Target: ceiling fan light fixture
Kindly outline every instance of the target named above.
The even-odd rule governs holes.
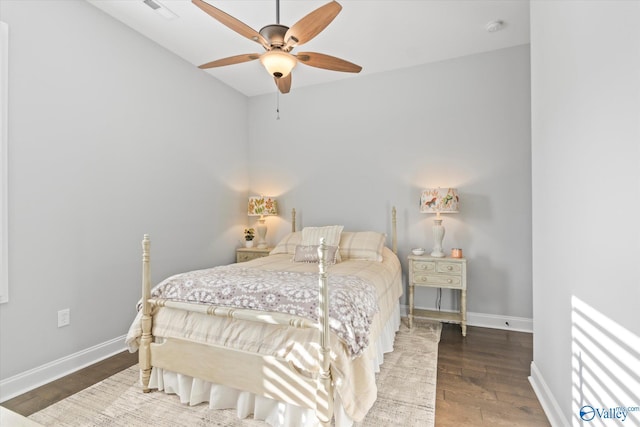
[[[261,54],[260,60],[261,62],[268,72],[276,78],[280,78],[288,76],[297,63],[297,59],[292,55],[279,49],[275,49]]]
[[[339,58],[324,54],[313,52],[300,53],[296,56],[290,53],[294,47],[309,42],[327,27],[339,13],[342,7],[337,1],[333,0],[307,14],[290,27],[279,24],[279,0],[276,0],[276,23],[265,26],[258,32],[246,24],[210,4],[204,0],[190,0],[194,5],[219,22],[240,35],[260,44],[267,51],[261,54],[241,54],[217,60],[198,66],[202,69],[206,69],[241,63],[258,59],[272,76],[279,91],[284,94],[290,93],[292,78],[291,73],[299,61],[308,66],[334,71],[357,73],[361,71],[362,67]],[[157,2],[157,0],[143,0],[147,2]]]

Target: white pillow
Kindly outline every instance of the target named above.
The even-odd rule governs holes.
[[[270,252],[271,255],[276,254],[289,254],[294,255],[296,246],[301,244],[302,238],[302,232],[299,231],[290,233],[281,240]]]
[[[386,234],[370,231],[362,232],[345,232],[341,234],[339,248],[341,259],[364,260],[377,261],[381,262],[383,259],[382,254],[386,238]]]
[[[313,227],[305,227],[302,231],[302,245],[320,245],[320,238],[325,238],[325,244],[331,246],[338,246],[340,240],[340,236],[344,227],[336,225],[335,226]]]
[[[319,245],[321,237],[325,239],[325,244],[329,246],[339,246],[340,238],[344,226],[340,225],[333,225],[335,226],[313,227],[305,227],[302,231],[302,241],[300,244],[305,246],[314,245]],[[338,250],[336,258],[336,263],[341,261],[340,253]]]

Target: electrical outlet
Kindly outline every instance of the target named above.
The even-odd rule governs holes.
[[[59,328],[70,324],[70,309],[64,309],[58,311],[58,326]]]

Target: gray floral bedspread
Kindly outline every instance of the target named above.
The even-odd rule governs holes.
[[[319,299],[318,273],[271,271],[243,267],[237,264],[178,274],[163,281],[152,290],[152,298],[158,298],[272,312],[288,313],[317,321],[319,316]],[[378,308],[374,286],[360,277],[352,276],[328,275],[329,288],[330,328],[347,346],[352,358],[359,356],[369,344],[369,333],[373,316],[378,312]]]

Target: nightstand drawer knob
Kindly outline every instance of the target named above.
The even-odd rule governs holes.
[[[416,262],[414,263],[413,264],[413,270],[416,271],[424,272],[429,271],[435,271],[435,263],[433,262]]]
[[[448,278],[447,283],[452,283],[452,281],[453,280],[449,279]]]
[[[447,269],[451,271],[453,268],[452,266],[448,266]]]

